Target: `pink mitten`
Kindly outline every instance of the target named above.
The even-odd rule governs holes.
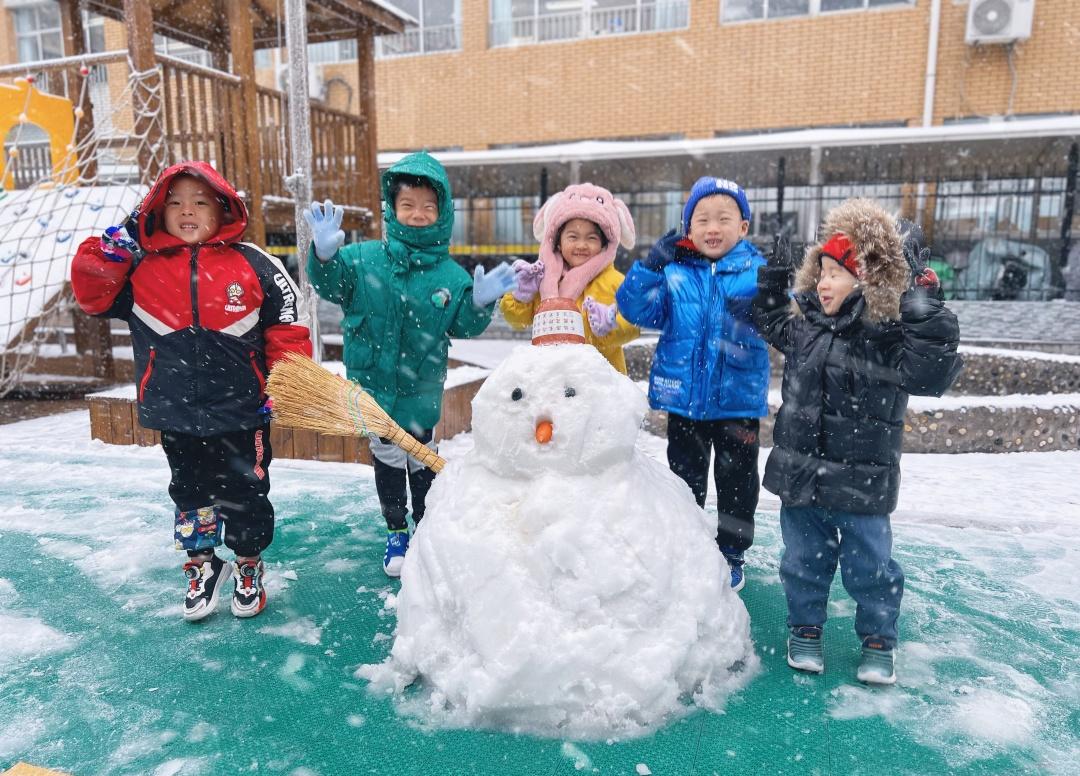
[[[541,280],[544,274],[544,266],[541,260],[531,263],[519,259],[513,263],[512,268],[515,272],[516,286],[512,291],[512,295],[519,302],[528,302],[536,296],[539,291]]]
[[[605,305],[587,296],[583,303],[583,308],[587,314],[592,333],[599,337],[607,336],[616,326],[617,309],[616,304]]]

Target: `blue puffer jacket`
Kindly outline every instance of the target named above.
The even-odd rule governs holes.
[[[714,263],[687,247],[688,240],[679,242],[674,260],[658,273],[635,261],[616,295],[619,313],[634,324],[662,330],[651,369],[649,394],[650,406],[696,420],[763,417],[768,413],[769,358],[766,344],[751,323],[751,303],[756,291],[757,271],[766,261],[754,246],[744,239]]]

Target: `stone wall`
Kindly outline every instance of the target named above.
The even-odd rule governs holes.
[[[940,399],[925,397],[913,398],[905,419],[904,452],[945,453],[1080,450],[1080,357],[1017,351],[1015,355],[1000,350],[961,346],[966,366],[948,395]],[[654,343],[642,343],[626,347],[629,371],[634,380],[648,380]],[[774,386],[769,417],[762,419],[760,440],[764,446],[772,445],[772,425],[778,405],[778,379],[783,360],[771,350],[774,366]],[[653,433],[666,436],[666,413],[653,411],[647,416],[645,428]]]

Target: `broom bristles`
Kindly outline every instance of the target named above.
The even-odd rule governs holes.
[[[386,438],[435,472],[439,472],[445,463],[443,459],[400,427],[361,386],[329,371],[305,356],[288,352],[271,370],[266,389],[273,402],[273,417],[285,426],[306,429],[326,434],[342,436],[375,436]]]

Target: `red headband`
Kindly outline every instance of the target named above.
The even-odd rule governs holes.
[[[857,261],[855,247],[845,234],[835,233],[822,247],[822,255],[827,256],[835,260],[847,271],[859,278],[861,274]]]

